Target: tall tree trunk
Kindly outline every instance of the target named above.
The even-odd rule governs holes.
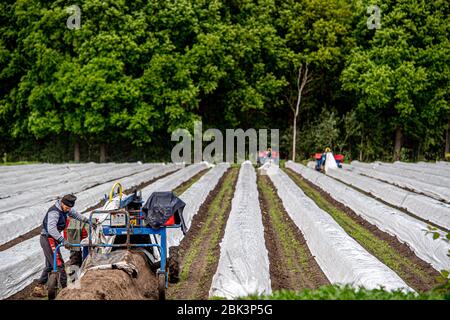
[[[418,143],[417,152],[417,153],[416,157],[414,161],[416,162],[421,160],[421,143]]]
[[[401,128],[398,127],[395,132],[395,137],[394,156],[394,161],[399,161],[400,159],[402,143],[402,137],[403,137]]]
[[[293,138],[292,155],[292,161],[295,161],[296,153],[296,127],[297,121],[295,113],[294,112],[293,127]]]
[[[78,141],[76,141],[74,145],[74,161],[76,162],[80,162],[80,146]]]
[[[363,134],[361,134],[361,142],[359,152],[359,161],[362,162],[363,160]]]
[[[449,119],[446,133],[446,137],[445,152],[445,157],[449,152],[450,154],[450,119]]]
[[[295,108],[296,109],[292,108],[294,114],[293,125],[293,134],[292,157],[292,161],[295,161],[296,155],[296,139],[297,121],[302,95],[305,85],[310,81],[310,77],[308,77],[308,63],[306,63],[305,66],[305,71],[302,76],[303,63],[299,68],[299,70],[297,82],[298,93],[297,102]]]
[[[106,148],[105,144],[101,143],[103,144],[100,144],[100,163],[102,163],[106,162]]]

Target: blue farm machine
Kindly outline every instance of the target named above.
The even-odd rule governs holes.
[[[186,230],[182,214],[185,203],[172,192],[154,192],[144,204],[140,190],[124,196],[120,183],[115,183],[109,195],[109,203],[118,198],[118,204],[115,209],[110,210],[100,209],[93,210],[90,214],[89,221],[88,238],[80,243],[71,243],[69,247],[81,247],[83,261],[91,255],[101,254],[99,248],[110,248],[111,252],[118,250],[135,250],[139,248],[146,251],[146,257],[155,256],[159,258],[159,267],[156,273],[158,281],[158,295],[160,300],[164,300],[169,278],[167,236],[167,228],[180,228],[184,234]],[[48,293],[49,299],[54,299],[60,286],[58,282],[59,277],[56,267],[56,261],[54,262],[54,269],[49,278],[48,285]],[[105,238],[114,239],[112,243],[108,242],[94,241],[95,236],[99,231]],[[102,217],[97,228],[93,225],[93,219],[98,216]],[[60,244],[54,252],[54,259],[56,259]]]

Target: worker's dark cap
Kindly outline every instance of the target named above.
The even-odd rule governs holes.
[[[68,194],[64,196],[61,201],[62,201],[62,203],[69,207],[73,207],[77,198],[75,195],[71,194]]]

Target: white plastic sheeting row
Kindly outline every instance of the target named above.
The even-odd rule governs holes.
[[[206,162],[202,162],[200,163],[192,164],[175,173],[157,181],[154,183],[142,189],[142,198],[145,202],[149,198],[152,193],[156,191],[171,191],[183,183],[187,181],[200,172],[212,166]]]
[[[450,162],[446,161],[439,161],[435,163],[437,164],[435,165],[441,166],[448,169],[449,167],[450,169]]]
[[[187,229],[190,228],[192,220],[210,193],[216,186],[221,178],[231,165],[228,163],[221,163],[217,165],[204,175],[180,196],[180,197],[186,204],[185,208],[183,212],[183,216]],[[167,239],[168,247],[174,246],[178,246],[184,236],[180,229],[167,229]]]
[[[27,203],[24,203],[24,207],[4,213],[0,213],[0,244],[3,244],[16,238],[34,229],[41,223],[46,212],[57,197],[43,197],[42,201],[31,206],[27,207]],[[133,183],[135,181],[147,181],[153,179],[150,177],[156,177],[174,170],[180,166],[168,165],[166,166],[158,166],[152,169],[143,172],[134,168],[128,168],[126,172],[119,170],[120,171],[113,170],[109,173],[98,179],[99,183],[107,183],[119,179],[126,184],[125,182]],[[64,192],[74,192],[78,198],[77,203],[77,208],[84,203],[95,203],[100,201],[105,193],[109,192],[106,185],[101,185],[79,192],[83,184],[73,183],[66,187],[72,186],[71,190],[67,189],[54,191],[60,195]],[[130,175],[126,178],[121,178],[125,175]]]
[[[444,176],[450,178],[450,169],[446,168],[447,167],[437,166],[436,164],[422,163],[412,163],[398,162],[394,162],[393,165],[394,167],[403,168],[408,170],[412,170],[416,172],[419,172],[431,174],[439,176]]]
[[[144,203],[154,191],[171,191],[186,181],[187,181],[202,170],[207,169],[209,166],[205,161],[204,163],[196,164],[185,168],[167,177],[161,179],[150,185],[142,190],[142,198]],[[167,229],[167,238],[168,246],[177,245],[177,242],[178,237],[183,237],[182,232],[178,229]],[[118,197],[113,199],[113,201],[107,204],[103,209],[108,210],[118,208],[120,199]],[[109,243],[113,243],[115,236],[102,238]],[[98,217],[101,222],[109,215],[105,214],[100,214]],[[110,248],[104,248],[101,252],[106,253],[110,252]],[[154,254],[159,260],[159,253],[155,248]],[[180,232],[181,236],[178,233],[174,233],[175,230]],[[186,206],[191,205],[186,202]],[[203,185],[204,189],[207,186]],[[173,237],[176,234],[177,238]],[[211,172],[210,170],[206,175]],[[194,202],[194,198],[191,202]],[[191,203],[193,204],[195,207],[195,203]]]
[[[32,198],[27,200],[24,199],[19,208],[14,209],[10,211],[0,213],[0,244],[5,243],[36,228],[42,221],[42,219],[48,209],[55,200],[66,193],[72,192],[77,196],[87,197],[98,202],[101,198],[105,191],[104,187],[99,190],[94,188],[86,189],[85,180],[80,181],[63,185],[58,190],[58,186],[41,190],[36,190],[36,198]],[[112,170],[100,177],[94,179],[98,182],[94,184],[92,180],[88,185],[93,186],[123,178],[125,176],[129,176],[135,174],[139,174],[149,166],[142,165],[141,167],[134,166],[117,170]],[[156,167],[154,172],[157,173],[160,167]],[[10,199],[3,199],[2,204],[7,201]],[[40,200],[39,195],[42,197]]]
[[[39,242],[39,237],[33,237],[10,249],[0,253],[0,299],[4,299],[9,297],[23,289],[32,283],[32,281],[40,276],[44,266],[44,257]],[[67,260],[69,255],[69,251],[62,247],[61,252],[64,259]]]
[[[436,200],[429,197],[410,192],[395,186],[367,177],[362,176],[352,172],[341,170],[334,170],[327,173],[330,176],[350,185],[366,192],[394,206],[404,209],[418,217],[429,221],[439,226],[450,229],[450,205]]]
[[[221,249],[217,270],[212,280],[209,296],[218,296],[230,299],[251,294],[271,294],[271,286],[268,253],[265,244],[264,231],[261,212],[259,204],[255,170],[250,162],[246,161],[241,166],[230,213],[226,226],[224,236],[220,245]]]
[[[379,162],[369,163],[364,163],[357,161],[352,161],[351,166],[358,168],[369,169],[384,173],[407,178],[432,185],[441,187],[450,188],[450,178],[442,176],[409,170],[398,167],[396,167],[391,164],[387,164]],[[344,164],[344,168],[349,165]]]
[[[16,174],[17,181],[9,181],[0,185],[0,197],[3,198],[7,197],[10,198],[37,188],[43,188],[54,185],[75,181],[94,175],[98,175],[107,172],[112,168],[117,169],[124,167],[123,165],[119,167],[114,164],[110,163],[109,164],[97,165],[87,164],[84,166],[80,166],[73,168],[68,167],[60,169],[56,169],[47,173],[41,177],[34,177],[27,174]],[[153,164],[148,166],[154,166]]]
[[[29,165],[17,166],[17,168],[0,173],[0,183],[3,184],[8,183],[13,184],[18,182],[23,181],[23,177],[32,180],[40,178],[45,177],[52,171],[57,172],[67,172],[73,169],[76,170],[83,167],[91,167],[96,165],[93,163],[87,163],[85,164],[51,164]]]
[[[47,179],[47,182],[37,186],[33,189],[23,193],[4,199],[0,203],[0,215],[6,212],[10,213],[17,209],[23,209],[44,202],[56,199],[61,196],[67,193],[76,193],[91,188],[96,185],[119,178],[144,171],[155,166],[151,164],[132,164],[125,166],[118,167],[112,166],[101,168],[95,168],[95,167],[88,171],[86,175],[80,176],[76,179],[63,181],[58,183],[51,183],[56,179],[51,173]]]
[[[426,167],[430,168],[441,167],[448,167],[450,164],[450,162],[443,161],[431,162],[419,161],[414,163],[397,161],[393,163],[395,164],[396,163],[405,164],[409,164],[414,165],[420,167]]]
[[[44,257],[39,242],[39,236],[36,236],[0,253],[0,282],[2,285],[0,288],[0,299],[6,298],[28,286],[32,281],[38,277],[43,267]],[[120,180],[123,186],[128,189],[139,185],[140,184],[174,171],[182,167],[180,164],[168,164],[170,165],[160,166],[144,172]],[[103,195],[109,192],[110,188],[110,184],[105,184],[83,192],[79,194],[76,204],[76,209],[81,212],[86,210],[96,204],[103,199]]]
[[[403,243],[407,244],[416,255],[423,260],[429,263],[437,270],[450,269],[450,258],[446,255],[450,248],[450,244],[444,240],[433,240],[432,234],[426,234],[427,226],[425,223],[359,192],[348,186],[302,165],[288,161],[285,166],[300,174],[305,178],[329,194],[332,198],[348,207],[361,217],[381,230],[395,237]]]
[[[422,194],[437,200],[445,202],[450,204],[450,184],[448,188],[434,185],[390,173],[386,173],[377,171],[367,168],[356,167],[348,165],[344,165],[345,170],[354,172],[359,174],[365,176],[380,180],[407,190]]]
[[[50,166],[58,166],[58,164],[42,163],[35,163],[31,164],[5,165],[0,166],[0,178],[2,174],[8,172],[13,172],[17,170],[19,170],[25,167],[29,168],[30,169],[39,168],[37,167],[42,168]],[[59,164],[59,166],[63,166],[65,164]]]
[[[384,286],[386,290],[395,290],[399,289],[412,290],[397,274],[369,253],[343,230],[329,214],[318,207],[313,200],[307,197],[303,192],[290,178],[287,174],[279,170],[268,174],[277,190],[278,195],[281,199],[288,214],[304,235],[308,246],[320,267],[331,283],[348,284],[356,287],[361,286],[370,289]]]
[[[176,188],[183,183],[187,181],[200,172],[204,170],[213,166],[207,162],[201,162],[189,166],[178,172],[174,174],[159,180],[147,187],[142,190],[142,197],[145,202],[153,192],[158,191],[160,192],[165,191],[172,191]],[[153,247],[153,254],[157,261],[161,258],[157,249]],[[167,243],[176,243],[169,239],[169,233],[172,237],[173,233],[169,228],[168,233]],[[160,236],[155,236],[159,243],[160,240]],[[169,252],[167,252],[167,256],[169,256]]]

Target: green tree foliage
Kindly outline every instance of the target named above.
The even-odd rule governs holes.
[[[430,158],[442,157],[444,133],[450,112],[448,103],[449,73],[448,6],[442,1],[378,1],[381,11],[381,29],[368,31],[366,8],[372,2],[359,0],[159,0],[155,1],[83,0],[78,2],[33,0],[4,0],[0,5],[0,152],[7,152],[9,160],[67,161],[72,159],[74,142],[81,145],[82,160],[98,160],[100,143],[110,147],[109,160],[167,159],[171,148],[170,133],[181,126],[192,130],[194,121],[203,120],[203,128],[280,128],[283,135],[281,154],[285,158],[291,153],[293,112],[298,96],[297,80],[299,67],[308,64],[310,78],[302,95],[298,119],[297,154],[303,159],[329,145],[352,158],[361,157],[366,160],[390,158],[392,154],[394,129],[401,128],[409,155]],[[66,9],[75,3],[81,8],[81,29],[69,29],[65,24],[71,14]]]
[[[363,22],[359,23],[357,32],[365,36],[358,39],[358,46],[348,58],[347,65],[342,74],[343,88],[356,93],[358,115],[363,122],[367,139],[376,132],[384,132],[389,139],[393,139],[395,130],[399,128],[413,145],[421,145],[423,149],[436,152],[441,155],[445,129],[450,108],[449,102],[450,74],[450,43],[448,36],[450,26],[448,2],[444,1],[429,1],[405,0],[403,1],[377,1],[381,11],[381,28],[373,31],[363,31],[366,27]],[[379,146],[385,145],[386,139],[374,141]],[[382,127],[376,124],[383,121]]]

